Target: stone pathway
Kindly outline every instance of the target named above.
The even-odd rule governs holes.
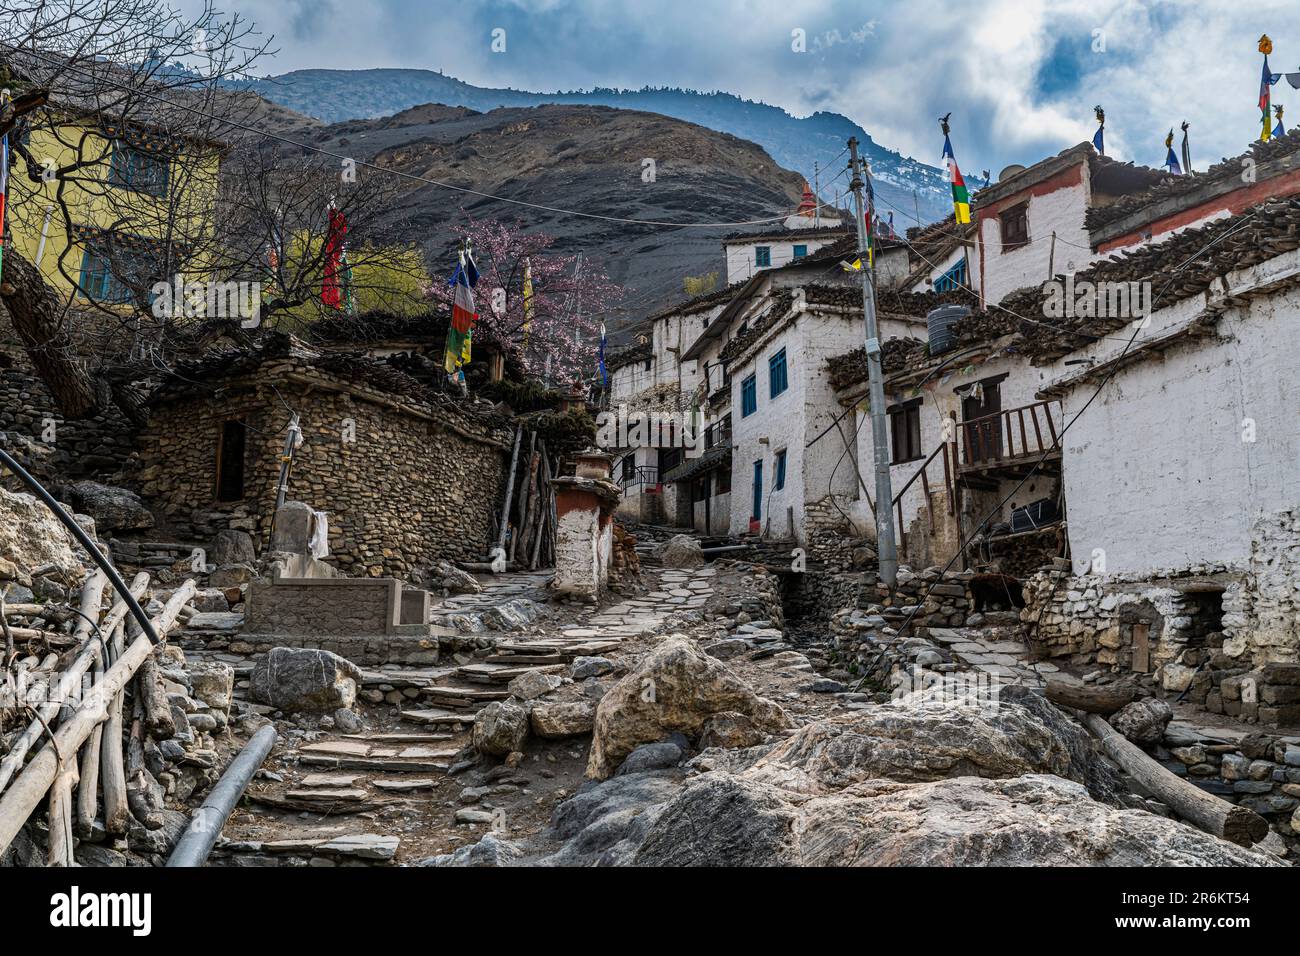
[[[984,628],[928,628],[929,640],[947,649],[955,663],[989,674],[1006,683],[1039,686],[1045,683],[1049,674],[1062,679],[1071,679],[1069,675],[1062,674],[1056,665],[1045,661],[1033,663],[1029,660],[1028,649],[1022,641],[1010,639],[1007,635],[1015,633],[1016,628],[999,626]]]

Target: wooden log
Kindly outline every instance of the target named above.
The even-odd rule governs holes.
[[[1171,773],[1116,731],[1100,715],[1088,713],[1083,716],[1084,723],[1098,738],[1105,753],[1150,794],[1168,806],[1180,817],[1207,832],[1247,848],[1265,838],[1269,829],[1267,820],[1249,809],[1228,803]]]
[[[78,786],[76,796],[75,832],[84,839],[89,838],[93,832],[93,826],[98,806],[99,777],[102,752],[102,737],[105,724],[101,724],[94,729],[82,751]],[[102,680],[104,669],[104,661],[95,664],[95,682]]]
[[[127,832],[129,821],[129,807],[127,797],[123,748],[123,718],[124,692],[118,691],[110,705],[108,718],[103,726],[101,750],[101,773],[104,808],[103,813],[105,829],[110,835],[119,836]],[[109,665],[116,662],[124,650],[124,623],[120,622],[111,636]]]
[[[72,791],[77,782],[78,775],[75,754],[70,754],[64,765],[60,768],[49,791],[48,806],[48,824],[47,865],[51,867],[69,867],[75,865],[73,854],[73,802]]]
[[[105,720],[113,697],[131,680],[143,661],[153,651],[148,636],[140,635],[105,674],[104,679],[84,696],[80,705],[55,733],[55,740],[43,747],[14,780],[12,785],[0,798],[0,854],[4,853],[54,782],[60,768],[57,753],[74,753],[85,743],[94,727]],[[175,592],[162,611],[152,622],[157,633],[161,636],[171,629],[179,609],[193,597],[195,590],[194,580],[188,580]]]
[[[13,744],[10,751],[0,762],[0,792],[4,791],[21,765],[28,751],[44,732],[42,721],[49,722],[59,711],[64,702],[78,689],[84,674],[100,657],[100,641],[88,632],[72,663],[60,676],[58,684],[51,690],[47,700],[35,708],[40,719],[33,719]],[[124,619],[129,607],[123,599],[116,603],[100,625],[100,633],[106,636]],[[147,588],[149,579],[147,574],[137,574],[128,591],[139,600]]]
[[[137,698],[143,705],[145,727],[150,737],[156,740],[170,739],[175,736],[176,728],[157,663],[156,651],[144,661],[136,678]]]
[[[1140,691],[1132,684],[1094,685],[1076,685],[1049,679],[1044,692],[1047,699],[1053,703],[1089,713],[1108,717],[1138,698]]]
[[[126,767],[127,799],[132,816],[149,831],[162,828],[162,796],[159,785],[145,765],[144,746],[144,709],[138,694],[134,706],[134,714],[127,746]]]
[[[541,468],[539,486],[540,494],[538,527],[532,549],[528,566],[530,570],[535,570],[538,566],[543,544],[547,540],[553,490],[551,484],[551,471],[544,440],[541,444]]]

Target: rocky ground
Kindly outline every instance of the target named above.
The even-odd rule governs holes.
[[[267,653],[241,642],[243,584],[199,587],[159,662],[161,687],[171,705],[176,730],[142,738],[142,761],[156,806],[152,822],[123,834],[89,831],[76,846],[79,862],[107,865],[160,864],[220,770],[259,727],[272,722],[280,738],[225,828],[210,863],[229,866],[466,865],[1284,865],[1287,847],[1276,834],[1251,849],[1234,845],[1183,823],[1116,771],[1081,724],[1041,696],[1044,665],[1028,661],[1011,623],[992,618],[977,628],[929,628],[926,636],[891,644],[892,665],[925,665],[940,674],[998,678],[997,695],[937,695],[878,677],[861,682],[862,632],[877,624],[870,609],[834,615],[829,626],[785,620],[780,578],[760,565],[724,560],[706,564],[689,538],[639,544],[641,575],[596,606],[553,600],[546,574],[469,575],[450,567],[433,568],[421,583],[442,596],[431,615],[441,644],[437,664],[362,667],[323,650],[279,648]],[[1258,771],[1285,775],[1292,744],[1274,739],[1218,744],[1188,737],[1168,707],[1151,707],[1115,728],[1150,747],[1181,740],[1172,755],[1192,769],[1213,762],[1240,784],[1263,787]],[[33,600],[68,601],[81,566],[57,549],[23,557],[43,575],[1,568]],[[40,863],[45,836],[35,817],[8,861]],[[184,572],[179,559],[155,568],[163,579]],[[165,587],[152,594],[154,610],[169,596]]]

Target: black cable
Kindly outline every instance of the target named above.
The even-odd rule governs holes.
[[[152,644],[158,645],[162,643],[147,615],[113,565],[100,551],[95,543],[49,492],[6,451],[0,447],[0,463],[8,468],[39,498],[45,503],[107,576],[110,582],[122,598]]]

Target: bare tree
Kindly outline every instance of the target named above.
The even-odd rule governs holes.
[[[395,244],[400,230],[396,186],[377,175],[356,175],[332,157],[319,156],[258,132],[269,105],[234,87],[268,51],[268,41],[240,16],[222,16],[209,4],[189,18],[158,0],[21,0],[0,19],[0,85],[19,95],[42,92],[43,104],[8,119],[14,163],[9,194],[10,224],[32,236],[52,214],[70,241],[53,251],[53,268],[71,295],[44,281],[52,265],[37,266],[7,247],[0,296],[33,363],[65,417],[89,416],[112,400],[134,414],[130,378],[165,365],[207,315],[203,309],[159,305],[158,283],[243,281],[266,288],[258,321],[304,320],[332,311],[319,302],[321,276],[339,252],[324,241],[330,203],[349,221],[348,263],[355,293],[382,284],[400,298],[402,283],[392,282],[394,269],[411,272],[411,297],[419,296],[421,263]]]

